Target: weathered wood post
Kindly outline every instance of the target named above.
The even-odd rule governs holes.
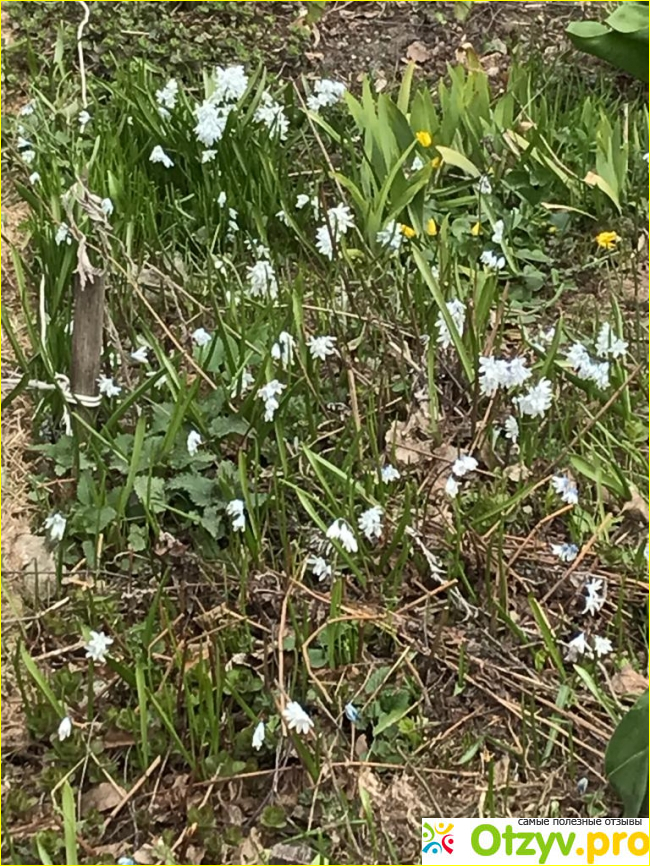
[[[100,372],[103,337],[103,329],[105,290],[105,274],[101,272],[81,278],[79,274],[75,274],[74,287],[74,301],[72,342],[71,351],[71,390],[73,394],[92,398],[97,395],[97,382]]]

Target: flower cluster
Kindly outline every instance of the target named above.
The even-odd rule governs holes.
[[[257,393],[258,398],[264,402],[265,411],[264,414],[264,420],[271,423],[279,406],[278,396],[285,390],[286,385],[281,383],[277,380],[274,380],[261,387]]]
[[[335,104],[341,100],[346,90],[345,84],[329,79],[319,79],[314,83],[313,92],[307,99],[307,107],[312,111],[318,113],[321,109],[326,108]]]
[[[335,207],[327,209],[325,224],[319,227],[316,234],[316,247],[319,252],[331,260],[333,259],[335,246],[340,240],[355,225],[353,216],[349,207],[343,204],[340,204]]]
[[[460,484],[458,480],[475,471],[478,467],[478,463],[476,459],[470,455],[465,454],[458,457],[453,464],[450,476],[448,478],[445,487],[446,494],[451,498],[456,498],[460,490]]]
[[[446,302],[446,307],[450,315],[458,334],[462,337],[465,326],[467,310],[465,304],[456,298]],[[438,334],[437,339],[438,344],[444,349],[448,349],[453,343],[452,336],[441,312],[437,316],[436,326]]]

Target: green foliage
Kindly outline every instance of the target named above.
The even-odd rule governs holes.
[[[648,2],[632,2],[628,0],[619,4],[617,8],[601,22],[589,20],[568,24],[567,33],[576,47],[585,52],[595,56],[643,81],[648,82],[649,23],[648,18]]]
[[[605,770],[610,782],[623,802],[625,810],[625,817],[634,817],[648,814],[649,747],[648,741],[649,713],[648,689],[647,689],[620,721],[608,745],[605,757]]]

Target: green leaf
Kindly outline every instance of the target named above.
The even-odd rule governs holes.
[[[377,736],[395,724],[401,719],[409,713],[410,707],[397,707],[386,713],[381,715],[377,723],[373,729],[373,736]]]
[[[75,799],[71,786],[66,778],[62,788],[62,808],[64,828],[64,836],[66,856],[65,862],[71,866],[79,863],[77,847],[77,827],[75,807]]]
[[[214,503],[216,485],[215,480],[191,473],[184,473],[177,476],[166,483],[166,489],[168,492],[178,490],[185,492],[196,506],[202,507],[206,507]]]
[[[649,751],[648,736],[649,714],[648,689],[647,688],[633,707],[620,721],[608,745],[605,756],[605,771],[612,785],[624,803],[626,817],[638,817],[648,797],[648,779]]]
[[[604,24],[592,21],[572,22],[567,28],[567,34],[575,46],[585,52],[601,59],[643,81],[648,82],[648,28],[647,7],[645,18],[645,28],[632,30],[620,30],[624,27],[631,27],[631,19],[624,18],[619,7],[619,17],[612,16],[618,29],[611,29]],[[621,6],[637,5],[625,3]]]
[[[444,163],[459,168],[464,172],[472,177],[480,177],[480,171],[468,158],[458,151],[448,147],[437,145],[438,154],[442,157]]]
[[[146,509],[155,513],[159,513],[165,511],[167,507],[165,496],[165,483],[164,479],[153,476],[138,476],[134,482],[134,490],[140,502],[144,505]]]
[[[221,416],[212,420],[209,425],[209,431],[212,437],[219,439],[231,435],[239,435],[244,436],[250,430],[250,425],[245,419],[235,416]]]

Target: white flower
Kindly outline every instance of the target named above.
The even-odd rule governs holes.
[[[605,602],[605,594],[600,592],[605,587],[602,579],[594,579],[587,582],[584,587],[585,595],[585,607],[582,614],[589,614],[594,615],[601,610]]]
[[[23,160],[26,165],[31,165],[36,157],[36,152],[30,149],[22,151],[21,156]]]
[[[214,83],[214,91],[209,100],[216,104],[225,103],[236,103],[244,94],[248,86],[248,78],[243,66],[238,65],[225,68],[221,67],[215,68]]]
[[[346,90],[345,85],[340,82],[328,79],[320,79],[315,82],[312,94],[307,98],[307,107],[312,111],[317,113],[323,108],[336,104],[343,96]]]
[[[349,553],[356,553],[358,550],[358,543],[348,523],[342,519],[337,519],[331,524],[326,533],[326,537],[331,540],[338,540],[343,548]]]
[[[230,111],[230,106],[216,106],[209,100],[205,100],[202,104],[197,106],[194,111],[197,121],[194,131],[196,138],[200,142],[207,148],[212,148],[214,144],[221,139],[225,131]]]
[[[31,101],[27,103],[20,109],[19,114],[21,116],[30,116],[34,114],[35,108],[35,101]]]
[[[279,407],[279,402],[277,397],[285,390],[286,386],[277,380],[273,380],[263,386],[258,390],[257,395],[265,404],[265,410],[264,419],[267,423],[273,421],[276,412]]]
[[[277,219],[279,219],[286,227],[291,225],[289,218],[284,210],[280,209],[275,215]]]
[[[358,520],[358,525],[359,529],[369,541],[376,541],[381,537],[383,530],[382,519],[384,511],[380,506],[375,506],[368,509],[361,514]]]
[[[405,239],[403,233],[401,232],[399,223],[392,219],[386,226],[379,231],[376,236],[376,240],[379,245],[389,248],[394,251],[399,250]]]
[[[222,209],[227,203],[227,197],[226,192],[222,190],[218,195],[216,201],[217,205]]]
[[[168,109],[172,109],[175,107],[179,90],[177,80],[171,77],[164,87],[156,91],[155,95],[158,105]]]
[[[121,386],[117,385],[112,377],[107,377],[101,374],[97,380],[99,388],[99,393],[104,396],[111,398],[119,396],[122,390]]]
[[[332,241],[332,236],[327,226],[323,225],[318,228],[316,234],[316,247],[319,252],[332,261],[333,255],[334,249]]]
[[[597,658],[600,658],[607,655],[613,651],[613,646],[610,640],[597,635],[593,636],[593,649]]]
[[[643,156],[644,161],[648,162],[650,157],[650,155],[649,153],[645,153]]]
[[[359,720],[360,715],[358,709],[350,702],[345,705],[344,709],[344,713],[347,719],[354,724]]]
[[[396,468],[389,464],[387,464],[381,467],[380,473],[381,481],[387,484],[396,481],[400,478],[400,472]]]
[[[104,663],[110,646],[114,643],[114,640],[106,635],[103,631],[98,632],[90,630],[90,639],[85,646],[86,653],[86,657],[100,663]]]
[[[80,132],[83,133],[86,126],[91,120],[91,114],[86,110],[82,110],[78,116],[78,120],[80,127]]]
[[[483,174],[478,182],[477,187],[478,192],[482,195],[490,195],[492,192],[492,187],[489,178]]]
[[[325,360],[327,356],[334,355],[337,351],[335,345],[337,337],[329,336],[312,337],[308,339],[307,343],[311,357],[314,359]]]
[[[59,741],[63,741],[70,737],[72,733],[72,724],[71,720],[69,716],[65,716],[61,721],[58,727],[57,734]]]
[[[507,374],[507,362],[501,359],[497,359],[492,356],[479,356],[479,380],[480,392],[482,396],[491,396],[501,387],[505,387],[505,383]]]
[[[521,415],[527,415],[533,417],[543,417],[550,407],[553,399],[551,382],[543,377],[536,385],[529,388],[525,395],[517,397],[512,401],[517,404]]]
[[[137,363],[141,363],[143,364],[148,362],[148,357],[149,347],[146,345],[141,345],[138,349],[133,351],[130,355],[131,359]]]
[[[249,391],[255,382],[255,378],[248,370],[244,369],[239,377],[236,378],[231,385],[231,398],[241,397]]]
[[[561,544],[550,544],[551,552],[563,562],[569,563],[575,560],[579,552],[579,549],[577,545],[570,543],[565,543]]]
[[[440,270],[438,265],[434,264],[432,264],[430,269],[432,275],[435,280],[439,280],[440,274]]]
[[[156,145],[151,152],[149,159],[152,163],[161,163],[166,168],[171,168],[174,164],[173,160],[166,154],[161,145]]]
[[[465,326],[466,316],[466,307],[464,303],[456,298],[446,302],[446,307],[452,319],[458,334],[462,337]],[[451,333],[447,325],[441,312],[439,312],[436,323],[438,332],[437,341],[443,349],[449,348],[453,342]]]
[[[310,196],[303,193],[297,195],[295,207],[298,211],[309,205],[311,206],[315,217],[318,216],[319,210],[319,201],[317,196]]]
[[[327,209],[326,224],[317,228],[316,239],[316,246],[319,252],[331,260],[333,256],[334,249],[333,244],[339,241],[341,237],[347,233],[349,229],[354,227],[354,218],[348,206],[340,204],[335,207]]]
[[[566,359],[573,368],[580,379],[592,381],[602,389],[609,387],[609,362],[605,361],[599,362],[593,360],[584,346],[579,342],[573,344],[567,353]]]
[[[199,447],[203,444],[201,435],[195,430],[191,430],[187,438],[187,450],[190,456],[194,456],[198,451]]]
[[[575,660],[585,654],[589,659],[594,655],[591,648],[587,642],[584,633],[581,632],[568,643],[568,651],[567,656],[568,660]]]
[[[454,476],[450,475],[447,480],[445,486],[445,493],[452,499],[456,498],[458,494],[460,489],[460,485]]]
[[[321,581],[332,577],[332,567],[323,557],[317,556],[310,556],[307,561],[307,565],[310,567],[311,573]]]
[[[554,476],[551,481],[552,486],[555,492],[559,494],[565,503],[573,505],[577,504],[578,500],[578,489],[575,483],[567,476],[563,475],[564,476]]]
[[[497,244],[501,244],[504,236],[505,224],[503,220],[499,220],[494,223],[493,229],[493,233],[491,239],[493,243]]]
[[[480,262],[489,269],[500,271],[505,267],[506,261],[504,257],[496,254],[490,250],[485,250],[480,257]]]
[[[34,185],[39,182],[40,182],[41,178],[40,174],[38,172],[34,172],[29,176],[28,181],[29,179],[30,184]]]
[[[17,139],[17,149],[27,149],[32,147],[32,142],[23,136],[19,135]]]
[[[254,120],[265,125],[272,134],[277,134],[279,140],[284,141],[287,136],[289,128],[289,121],[281,104],[276,101],[268,92],[264,92],[262,96],[260,104],[256,110],[254,116]]]
[[[245,511],[245,504],[243,500],[239,499],[234,499],[229,502],[226,507],[226,513],[232,520],[232,530],[238,532],[243,532],[246,524]]]
[[[314,725],[312,720],[298,702],[292,701],[287,704],[282,714],[289,730],[295,730],[298,735],[307,735]]]
[[[519,428],[518,423],[515,417],[510,415],[504,420],[504,432],[505,438],[516,444],[518,442],[519,434]]]
[[[270,249],[258,239],[246,238],[244,242],[247,249],[259,259],[270,259]]]
[[[266,297],[272,299],[278,298],[278,288],[277,279],[272,264],[268,261],[264,259],[260,259],[254,265],[247,267],[248,293],[250,297],[255,298]]]
[[[53,543],[62,540],[65,532],[67,521],[65,517],[60,513],[58,512],[47,517],[44,523],[44,527],[49,533],[50,539]]]
[[[206,164],[214,160],[217,154],[217,151],[213,149],[207,149],[202,152],[201,157],[201,163]]]
[[[295,341],[290,333],[284,331],[280,333],[277,343],[274,343],[271,349],[271,357],[275,360],[281,362],[284,369],[287,369],[291,364],[293,360],[293,353],[295,345]]]
[[[260,721],[257,725],[254,731],[252,739],[252,746],[256,751],[260,750],[264,742],[265,738],[265,725],[263,721]]]
[[[327,221],[332,231],[336,238],[347,233],[350,228],[354,228],[354,218],[349,207],[341,204],[327,210]]]
[[[596,354],[603,358],[609,357],[614,358],[623,357],[626,353],[629,344],[624,340],[613,333],[613,329],[609,323],[604,323],[601,327],[595,344]]]
[[[107,197],[101,200],[100,205],[101,209],[108,218],[113,214],[114,210],[114,205],[112,201],[109,197]]]
[[[56,244],[60,245],[64,242],[69,245],[72,243],[72,239],[70,235],[70,229],[66,222],[61,222],[56,231],[54,239]]]
[[[419,154],[416,154],[411,164],[410,170],[413,172],[417,172],[421,170],[425,166],[425,162]]]
[[[521,357],[515,357],[506,363],[504,370],[504,388],[509,389],[519,387],[531,377],[532,373],[527,367],[525,359]]]
[[[202,348],[209,344],[212,339],[212,335],[207,331],[203,328],[198,328],[192,333],[191,337],[196,346]]]
[[[476,470],[478,466],[477,460],[469,455],[461,455],[454,463],[452,467],[452,473],[458,478],[465,476],[467,474]]]

